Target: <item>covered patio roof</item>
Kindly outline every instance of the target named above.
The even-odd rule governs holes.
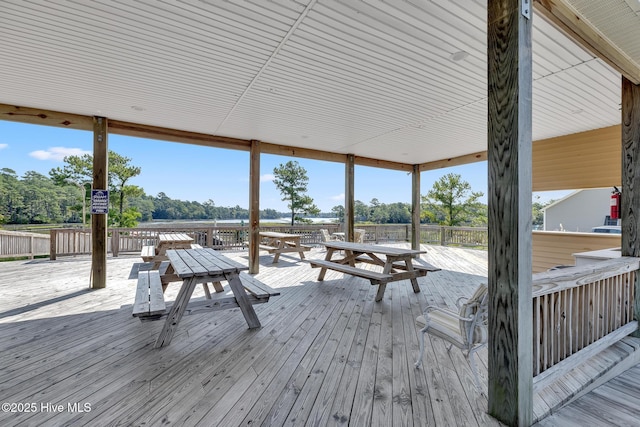
[[[268,144],[329,152],[382,161],[385,167],[430,163],[455,158],[462,163],[486,159],[487,129],[486,1],[337,2],[312,0],[265,2],[44,2],[1,2],[0,31],[3,41],[0,51],[0,103],[86,116],[104,116],[110,119],[110,131],[118,133],[119,122],[225,137],[226,146],[247,149],[248,140],[262,140],[264,152],[275,151]],[[620,72],[608,64],[621,64],[631,81],[640,79],[640,20],[637,0],[583,1],[569,0],[557,2],[535,2],[546,18],[533,20],[533,141],[620,124]],[[586,49],[572,41],[556,24],[563,20],[563,13],[578,18],[561,26],[582,32],[582,40],[601,37]],[[162,131],[145,129],[146,134],[163,139]]]

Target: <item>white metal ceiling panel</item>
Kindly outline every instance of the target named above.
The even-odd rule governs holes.
[[[486,1],[367,0],[363,1],[311,0],[244,1],[68,0],[0,1],[0,103],[89,115],[104,115],[112,119],[337,152],[409,163],[422,163],[486,150]],[[568,39],[547,22],[534,16],[533,74],[534,78],[533,138],[545,138],[619,123],[619,75]],[[607,16],[605,11],[582,0],[573,3],[603,21]],[[620,43],[633,52],[640,41],[620,35]],[[452,55],[466,53],[466,58],[454,62]],[[619,8],[625,0],[605,1]]]

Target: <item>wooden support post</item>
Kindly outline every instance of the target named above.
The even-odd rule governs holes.
[[[621,244],[622,256],[640,257],[639,223],[640,219],[640,86],[634,84],[623,76],[622,81],[622,152],[621,219]],[[640,319],[640,277],[636,276],[634,294],[634,311],[636,319]],[[640,338],[640,331],[636,330],[633,335]]]
[[[205,238],[205,247],[209,247],[209,248],[213,246],[213,228],[209,227],[208,229],[207,227]]]
[[[29,240],[29,259],[34,259],[35,257],[35,251],[34,238],[32,235]]]
[[[488,16],[487,26],[488,54],[488,153],[489,187],[488,210],[489,230],[488,271],[489,293],[488,400],[488,413],[509,426],[530,426],[532,421],[532,236],[532,198],[531,157],[532,151],[531,104],[532,82],[531,16],[530,3],[519,0],[489,0],[487,4]]]
[[[56,260],[57,256],[57,234],[58,236],[57,230],[51,228],[50,233],[50,259],[51,261]]]
[[[97,289],[106,287],[107,232],[107,214],[92,214],[92,277],[91,288]],[[93,122],[94,127],[93,158],[93,189],[108,190],[108,126],[107,119],[103,117],[94,117]]]
[[[112,229],[111,248],[112,256],[114,257],[118,257],[120,248],[120,229],[118,228],[114,228]]]
[[[420,246],[420,219],[421,209],[420,202],[421,204],[420,185],[420,168],[418,164],[413,165],[412,180],[412,216],[411,237],[412,249],[419,250]]]
[[[260,141],[252,140],[250,150],[250,182],[249,223],[250,234],[249,243],[249,274],[255,274],[259,273],[259,247],[260,239],[259,235],[260,227],[259,229],[260,189]]]
[[[352,154],[348,154],[345,166],[345,208],[344,212],[345,236],[345,240],[352,242],[354,241],[354,215],[355,217],[354,208],[354,178],[355,156]]]

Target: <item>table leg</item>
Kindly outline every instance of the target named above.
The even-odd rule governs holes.
[[[378,290],[375,299],[376,302],[382,301],[384,293],[386,289],[386,283],[382,283],[378,285]],[[388,256],[384,266],[383,272],[384,274],[388,274],[392,271],[393,267],[393,259],[389,257]]]
[[[203,289],[204,290],[206,299],[211,299],[211,294],[207,283],[202,283]]]
[[[355,261],[355,257],[359,255],[355,254],[354,253],[354,252],[350,250],[345,250],[345,258],[350,266],[353,267],[357,266],[356,265]]]
[[[219,293],[224,292],[224,290],[222,284],[218,281],[215,282],[213,282],[214,291],[215,289],[216,293]]]
[[[284,241],[282,240],[275,242],[278,244],[274,245],[277,249],[274,254],[274,257],[273,264],[278,263],[280,254],[279,250],[283,248],[284,246]]]
[[[225,279],[227,280],[239,306],[250,328],[258,328],[262,326],[252,305],[248,299],[248,297],[240,279],[238,273],[225,273]]]
[[[299,253],[301,260],[303,260],[305,259],[304,252],[300,239],[300,238],[294,240],[294,244],[300,249]]]
[[[411,256],[404,259],[404,261],[406,266],[407,272],[413,272],[415,275],[415,269],[413,268]],[[415,276],[410,279],[413,289],[414,293],[418,293],[421,291],[420,290],[417,279]]]
[[[378,290],[375,299],[376,302],[382,301],[383,297],[386,287],[386,283],[383,283],[378,285]]]
[[[326,273],[327,269],[326,267],[321,267],[317,281],[323,281]],[[330,261],[332,257],[333,251],[334,253],[334,248],[328,248],[325,257],[325,261]]]
[[[158,338],[155,343],[154,348],[157,348],[169,345],[177,327],[187,307],[189,301],[196,285],[196,278],[193,277],[185,280],[168,315],[162,330]]]

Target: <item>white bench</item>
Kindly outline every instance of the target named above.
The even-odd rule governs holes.
[[[132,315],[143,320],[150,320],[159,319],[166,311],[166,305],[164,299],[160,274],[156,269],[149,271],[139,271],[138,276],[137,288],[134,302]]]

